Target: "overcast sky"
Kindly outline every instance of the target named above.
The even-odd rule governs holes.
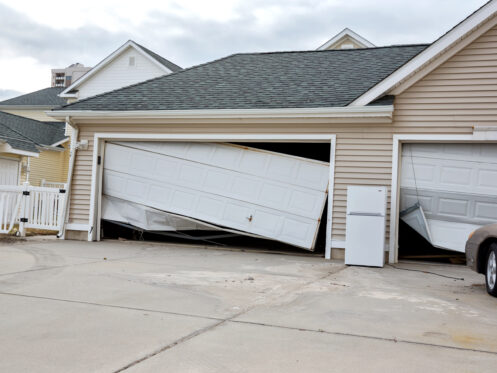
[[[63,0],[0,0],[0,100],[50,86],[50,69],[64,67],[76,61],[92,67],[130,38],[185,68],[238,52],[315,49],[347,26],[378,46],[396,44],[432,42],[488,0],[244,0],[141,0],[137,1],[117,0],[84,0],[80,2]]]

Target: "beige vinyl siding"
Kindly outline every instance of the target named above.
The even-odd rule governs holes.
[[[76,163],[70,214],[70,222],[88,224],[91,178],[92,144],[94,132],[153,133],[234,133],[256,134],[260,133],[311,134],[337,134],[337,140],[335,170],[335,186],[333,208],[333,240],[344,241],[345,235],[346,185],[387,185],[390,193],[391,178],[393,134],[472,134],[474,124],[487,125],[497,125],[497,29],[495,27],[396,98],[393,124],[370,123],[366,124],[300,123],[293,121],[289,123],[278,121],[272,123],[195,124],[182,123],[172,124],[80,125],[80,138],[89,140],[90,146],[88,150],[78,152]]]
[[[43,179],[53,182],[66,182],[67,178],[67,174],[69,157],[69,142],[67,142],[63,145],[65,149],[64,151],[59,151],[45,150],[40,152],[39,157],[30,157],[30,166],[29,183],[34,186],[40,186]],[[26,181],[26,167],[23,167],[21,174],[21,183]],[[23,163],[27,165],[27,157],[23,157]]]
[[[0,109],[2,111],[12,114],[32,119],[40,121],[54,121],[54,119],[50,117],[45,114],[45,110],[46,111],[50,109]]]
[[[333,233],[333,240],[344,240],[345,226],[346,186],[352,184],[390,185],[391,175],[390,169],[391,165],[392,129],[389,124],[377,125],[361,124],[297,123],[282,123],[278,124],[260,123],[248,125],[237,123],[219,125],[205,124],[201,125],[197,124],[139,125],[130,124],[124,125],[80,125],[80,139],[88,139],[90,147],[86,151],[79,150],[75,164],[71,201],[70,218],[70,223],[88,223],[91,185],[91,169],[94,132],[150,133],[210,133],[253,134],[269,133],[280,134],[337,134],[335,186]]]
[[[471,134],[473,125],[493,126],[497,124],[497,27],[494,27],[415,84],[400,95],[396,97],[395,103],[394,122],[396,132],[416,132],[422,129],[427,133],[464,133]]]

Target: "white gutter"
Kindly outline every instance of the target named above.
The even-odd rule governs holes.
[[[206,119],[239,118],[362,118],[383,117],[392,118],[393,112],[393,105],[387,105],[383,106],[357,106],[318,108],[296,108],[274,109],[220,109],[198,110],[175,110],[109,111],[71,110],[45,111],[46,114],[54,118],[64,118],[68,116],[73,119],[92,118],[98,119],[109,118],[121,118],[142,119],[146,118],[157,119]]]
[[[70,117],[66,117],[66,124],[70,125],[73,129],[72,136],[71,134],[70,153],[69,166],[67,178],[66,191],[66,196],[63,207],[61,223],[57,237],[65,240],[65,229],[69,219],[69,208],[71,193],[72,179],[75,161],[76,157],[76,153],[78,146],[77,140],[79,133],[79,128],[71,121]]]

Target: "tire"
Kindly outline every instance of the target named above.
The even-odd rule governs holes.
[[[493,242],[490,246],[487,256],[485,264],[485,272],[486,288],[488,293],[493,296],[497,298],[497,244]]]

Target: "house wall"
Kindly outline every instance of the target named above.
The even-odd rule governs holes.
[[[45,114],[45,110],[46,111],[50,109],[0,109],[3,111],[12,114],[24,117],[41,121],[54,121],[54,119],[50,117]]]
[[[38,158],[31,157],[30,162],[30,166],[29,183],[34,186],[40,186],[43,179],[54,182],[66,182],[67,178],[68,164],[70,150],[69,149],[69,140],[63,146],[65,150],[63,151],[55,151],[47,150],[41,151]],[[26,181],[27,174],[26,171],[26,167],[23,167],[21,174],[21,183]],[[27,164],[27,157],[23,157],[22,164]]]
[[[91,181],[92,144],[94,132],[161,133],[224,133],[249,134],[266,133],[289,134],[336,134],[335,189],[333,207],[333,241],[343,241],[345,237],[346,185],[386,185],[390,192],[392,172],[392,147],[394,134],[472,134],[474,124],[497,126],[497,27],[488,32],[397,97],[395,103],[394,119],[392,124],[341,124],[321,122],[277,121],[270,123],[231,123],[195,124],[189,123],[102,125],[90,124],[80,126],[80,138],[89,140],[90,145],[87,151],[79,151],[76,159],[74,181],[71,199],[70,222],[88,224]]]
[[[143,81],[166,74],[165,72],[155,64],[132,47],[130,47],[114,60],[78,87],[79,93],[78,99],[80,99],[102,93]],[[129,57],[135,57],[134,67],[129,65]]]

